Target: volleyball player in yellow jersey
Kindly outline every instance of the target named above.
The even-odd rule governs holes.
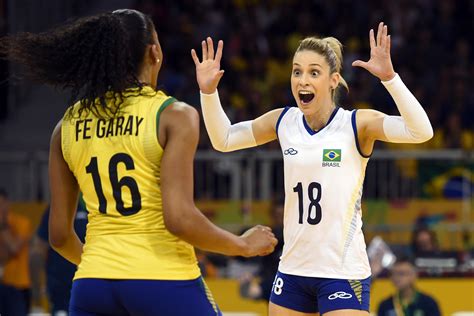
[[[48,32],[39,34],[20,34],[1,40],[2,48],[9,58],[26,66],[28,77],[62,88],[71,88],[73,97],[79,101],[67,110],[62,121],[54,129],[51,140],[50,157],[51,210],[50,219],[50,241],[55,250],[78,267],[73,286],[70,305],[70,315],[216,315],[220,313],[201,277],[193,247],[229,255],[251,256],[269,254],[277,242],[269,228],[260,226],[254,227],[239,237],[216,227],[198,211],[193,202],[193,160],[198,140],[199,118],[195,109],[154,89],[163,58],[161,49],[152,21],[140,12],[132,10],[119,10],[113,12],[85,18]],[[79,191],[82,191],[89,214],[85,246],[81,243],[73,229],[73,222]]]

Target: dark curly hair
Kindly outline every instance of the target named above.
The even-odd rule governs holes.
[[[136,10],[123,9],[79,19],[43,33],[21,33],[0,38],[0,52],[3,57],[24,66],[24,74],[28,79],[53,86],[62,90],[67,89],[71,91],[70,106],[80,100],[79,116],[84,111],[90,111],[100,117],[104,116],[112,117],[116,115],[124,98],[123,92],[131,88],[138,88],[140,92],[144,84],[139,81],[137,76],[147,45],[153,44],[153,36],[154,26],[152,20],[147,16]]]

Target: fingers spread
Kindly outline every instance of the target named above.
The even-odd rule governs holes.
[[[369,38],[370,46],[371,50],[375,48],[376,47],[376,43],[374,34],[374,30],[372,28],[369,32]]]
[[[224,73],[224,70],[219,70],[218,75],[218,77],[219,79],[223,77]]]
[[[211,37],[208,37],[207,40],[208,57],[208,59],[209,59],[213,60],[214,58],[214,52],[213,41]]]
[[[215,59],[216,61],[220,63],[222,57],[223,47],[223,41],[221,40],[219,40],[216,54]]]
[[[202,47],[202,61],[204,61],[208,59],[207,45],[206,41],[202,41],[201,43]]]
[[[200,63],[195,50],[193,48],[191,51],[191,55],[194,62],[197,67],[199,64]]]
[[[387,36],[388,30],[387,25],[384,25],[382,33],[381,42],[381,46],[384,51],[385,51],[385,50],[387,43]]]
[[[381,45],[381,41],[383,32],[383,22],[380,22],[379,27],[378,25],[377,38],[377,46],[380,46]]]
[[[386,53],[390,54],[388,53],[390,53],[391,45],[391,37],[389,34],[387,37],[387,44],[385,50],[386,48]]]

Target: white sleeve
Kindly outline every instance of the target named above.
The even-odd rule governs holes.
[[[394,78],[388,81],[382,81],[382,83],[391,95],[401,115],[402,116],[385,116],[383,123],[383,130],[388,141],[396,143],[421,143],[433,138],[433,129],[426,113],[419,102],[402,81],[397,73]]]
[[[209,137],[214,148],[219,151],[226,152],[257,146],[253,133],[252,126],[252,121],[246,121],[238,123],[232,125],[225,113],[222,107],[217,90],[212,94],[206,94],[200,93],[201,104],[204,121]]]

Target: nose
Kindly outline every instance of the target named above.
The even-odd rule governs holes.
[[[306,73],[302,73],[299,79],[299,85],[303,87],[307,86],[309,83],[308,79],[308,75]]]

